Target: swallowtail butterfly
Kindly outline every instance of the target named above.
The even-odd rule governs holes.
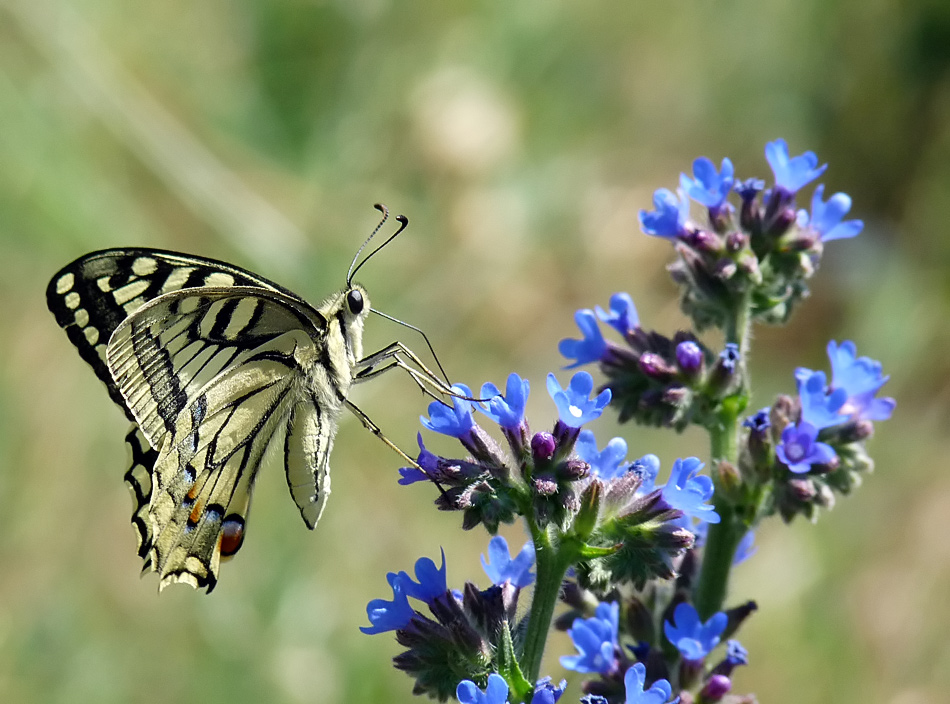
[[[351,385],[395,367],[406,369],[417,381],[447,392],[447,387],[399,342],[364,358],[362,344],[363,323],[371,310],[366,290],[351,280],[357,269],[396,235],[392,235],[353,269],[366,241],[350,267],[346,286],[315,308],[282,286],[231,264],[186,254],[145,248],[111,249],[90,253],[67,265],[51,279],[46,300],[57,321],[133,424],[126,436],[131,462],[125,477],[135,502],[132,519],[145,572],[158,571],[161,588],[178,581],[211,591],[216,584],[220,561],[234,555],[243,543],[254,480],[268,444],[280,441],[288,488],[308,528],[315,528],[330,490],[329,457],[343,407],[349,407],[367,427],[404,456],[347,397]]]

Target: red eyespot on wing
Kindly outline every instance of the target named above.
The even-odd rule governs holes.
[[[220,554],[222,558],[232,557],[239,550],[243,543],[245,532],[245,520],[236,514],[232,514],[223,521],[219,538],[220,550]]]

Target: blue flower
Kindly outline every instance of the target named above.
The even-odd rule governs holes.
[[[647,234],[655,236],[670,238],[676,237],[685,233],[685,225],[689,215],[689,201],[680,190],[676,195],[668,189],[659,189],[654,194],[653,199],[655,210],[650,212],[641,209],[639,216],[642,230]]]
[[[847,399],[838,412],[854,418],[876,421],[889,419],[896,405],[894,398],[875,398],[876,393],[889,380],[889,376],[882,376],[882,368],[880,363],[867,357],[857,357],[855,344],[851,341],[844,341],[840,347],[833,340],[829,342],[827,350],[832,369],[832,388],[836,390],[843,389],[847,395]]]
[[[624,679],[626,693],[625,704],[663,704],[668,701],[672,693],[671,684],[665,679],[656,680],[648,690],[644,691],[646,668],[643,663],[636,663],[627,670]]]
[[[579,428],[584,424],[599,417],[611,398],[611,392],[609,388],[603,391],[592,400],[589,396],[593,390],[593,377],[588,373],[583,371],[574,374],[567,389],[562,388],[553,373],[549,373],[547,379],[547,389],[558,409],[560,420],[566,425],[573,428]]]
[[[750,558],[758,551],[754,544],[755,535],[752,529],[748,530],[739,543],[735,551],[732,564],[738,565]]]
[[[444,549],[442,551],[442,567],[438,569],[430,558],[422,557],[415,564],[415,575],[419,582],[415,583],[406,571],[400,571],[397,577],[406,596],[415,598],[430,604],[433,599],[442,595],[447,591],[446,570]]]
[[[705,503],[713,496],[714,488],[711,478],[707,476],[697,476],[698,472],[703,468],[704,464],[696,457],[690,457],[685,459],[677,459],[672,468],[669,482],[662,489],[663,497],[670,506],[681,511],[687,516],[711,523],[719,523],[721,519],[713,506]]]
[[[507,379],[506,392],[503,397],[495,385],[489,382],[482,385],[481,398],[490,398],[489,402],[480,404],[479,409],[501,427],[510,429],[518,427],[524,419],[525,406],[529,392],[529,383],[527,379],[522,380],[517,374],[511,373]]]
[[[589,309],[580,309],[575,314],[575,320],[584,337],[580,340],[571,338],[562,339],[557,346],[561,355],[569,359],[576,359],[574,363],[567,366],[568,369],[599,360],[603,357],[607,350],[607,344],[601,332],[593,311]]]
[[[639,320],[636,308],[631,296],[623,291],[611,295],[609,302],[610,312],[606,311],[598,305],[596,309],[597,316],[604,322],[611,326],[623,335],[634,330],[639,327]]]
[[[770,407],[765,407],[754,414],[748,417],[744,420],[742,425],[755,433],[764,433],[767,429],[771,427],[770,414]]]
[[[388,573],[387,578],[394,595],[392,602],[381,599],[373,599],[367,606],[367,615],[372,625],[371,627],[359,627],[364,634],[376,634],[400,629],[406,626],[415,614],[408,602],[403,581],[397,573]]]
[[[726,343],[723,350],[719,353],[719,359],[724,370],[731,374],[735,372],[736,367],[741,359],[741,355],[739,347],[737,343]]]
[[[602,602],[597,606],[594,617],[586,619],[575,619],[571,628],[567,631],[580,655],[564,656],[560,658],[561,665],[567,669],[585,673],[598,673],[605,674],[610,672],[617,666],[617,649],[619,606],[616,602]]]
[[[810,151],[790,159],[787,145],[784,139],[779,139],[775,141],[767,143],[765,150],[765,156],[773,171],[775,178],[775,186],[789,193],[795,193],[807,184],[820,176],[826,170],[827,165],[818,166],[818,157]]]
[[[439,458],[425,448],[421,433],[417,433],[417,441],[420,448],[420,452],[416,461],[420,468],[414,467],[403,467],[398,470],[401,477],[397,482],[401,485],[409,485],[417,482],[430,480],[430,476],[427,472],[431,474],[438,470],[438,462]]]
[[[731,666],[748,665],[748,653],[738,640],[732,639],[727,641],[727,651],[726,660]]]
[[[813,464],[826,464],[836,457],[835,451],[830,445],[817,441],[818,428],[806,421],[802,420],[796,425],[791,423],[783,430],[781,442],[776,446],[776,453],[780,460],[787,465],[790,471],[797,474],[808,472]]]
[[[810,219],[806,215],[799,224],[805,226],[809,226],[816,232],[820,234],[822,242],[853,237],[859,234],[863,228],[863,222],[859,220],[851,220],[842,222],[843,218],[851,208],[851,198],[843,193],[837,193],[830,197],[827,202],[823,202],[824,184],[817,186],[813,195]]]
[[[531,570],[535,561],[535,550],[532,542],[528,541],[513,560],[509,554],[508,545],[504,537],[497,535],[490,540],[488,550],[488,561],[484,556],[480,556],[483,569],[494,584],[500,586],[507,582],[518,588],[526,587],[533,583],[535,577]]]
[[[721,173],[717,172],[715,165],[711,160],[705,157],[700,157],[693,161],[693,168],[694,178],[690,178],[685,174],[680,175],[680,188],[692,199],[714,211],[720,208],[725,201],[732,188],[734,181],[734,170],[732,162],[727,158],[722,159]]]
[[[647,454],[632,463],[628,471],[639,473],[641,479],[641,483],[636,492],[639,496],[652,492],[661,466],[659,458],[654,454]]]
[[[704,659],[720,641],[720,637],[727,625],[729,619],[724,612],[717,612],[705,623],[701,623],[697,610],[690,604],[683,602],[675,608],[672,621],[665,621],[664,626],[664,632],[669,641],[677,648],[686,660],[696,661]]]
[[[566,680],[561,680],[559,684],[555,686],[550,677],[545,677],[537,681],[535,686],[533,695],[531,700],[531,704],[555,704],[561,697],[566,687]]]
[[[456,688],[456,696],[459,704],[506,704],[509,690],[508,684],[503,677],[496,673],[491,673],[488,677],[487,687],[484,692],[479,689],[475,683],[469,680],[462,680]]]
[[[840,424],[847,420],[847,416],[841,414],[841,409],[849,397],[846,389],[836,389],[829,392],[825,373],[820,371],[816,372],[806,368],[797,368],[795,374],[802,410],[801,419],[818,430]]]
[[[595,437],[593,432],[589,430],[582,430],[575,444],[576,454],[591,466],[591,474],[604,480],[614,479],[626,473],[628,467],[622,466],[627,453],[627,442],[622,438],[616,437],[609,441],[603,451],[598,451]]]
[[[756,178],[750,178],[743,181],[740,181],[735,184],[734,189],[739,195],[742,200],[747,202],[751,201],[764,189],[765,185],[764,180]]]
[[[452,408],[439,401],[434,401],[428,405],[429,420],[423,416],[419,417],[423,426],[432,431],[459,438],[471,430],[474,424],[471,410],[472,402],[456,397],[452,397]],[[466,385],[457,384],[451,388],[461,395],[472,397],[472,392]]]

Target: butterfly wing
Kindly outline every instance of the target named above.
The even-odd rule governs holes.
[[[265,278],[236,266],[211,259],[168,251],[144,248],[117,248],[90,253],[65,266],[51,279],[46,292],[48,306],[58,323],[107,388],[111,397],[123,410],[130,420],[134,418],[112,377],[106,362],[106,346],[115,329],[131,314],[155,297],[185,289],[202,287],[247,286],[278,292],[305,305],[295,294]],[[152,471],[159,452],[152,448],[142,432],[134,422],[126,436],[129,464],[125,477],[133,499],[132,524],[136,531],[139,555],[146,559],[152,544],[151,526],[147,516],[152,493]]]
[[[116,328],[130,315],[147,302],[159,296],[184,289],[202,287],[250,286],[278,292],[306,306],[295,294],[256,274],[220,261],[167,251],[142,248],[120,248],[90,253],[70,263],[53,276],[47,288],[47,303],[57,322],[108,389],[111,397],[126,413],[129,418],[133,418],[111,376],[105,358],[106,345]]]
[[[148,443],[157,453],[149,479],[150,495],[140,553],[146,558],[145,568],[160,572],[162,586],[178,581],[214,588],[220,559],[234,554],[241,546],[253,482],[266,448],[277,430],[285,431],[285,464],[292,493],[308,526],[314,526],[325,498],[327,461],[342,400],[319,393],[326,339],[327,320],[315,310],[281,293],[246,287],[188,289],[163,295],[135,311],[115,329],[105,352],[111,379]],[[129,486],[143,486],[138,471]]]

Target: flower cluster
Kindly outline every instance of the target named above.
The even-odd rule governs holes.
[[[462,592],[447,589],[444,552],[440,569],[428,558],[420,558],[415,565],[416,582],[407,572],[389,573],[386,577],[393,594],[392,600],[376,599],[367,604],[367,614],[372,626],[360,628],[363,633],[374,634],[395,631],[397,641],[408,650],[394,658],[394,665],[416,678],[415,694],[426,693],[443,700],[456,693],[459,681],[470,680],[485,682],[501,665],[496,644],[502,631],[509,635],[516,628],[515,619],[520,591],[533,583],[534,547],[529,541],[513,559],[503,536],[496,536],[489,542],[488,559],[482,556],[482,565],[494,585],[481,592],[474,584],[467,583]],[[431,616],[425,615],[410,604],[410,597],[426,605]]]
[[[691,175],[681,174],[678,191],[657,190],[653,210],[639,213],[643,232],[672,242],[678,259],[669,267],[694,328],[668,335],[643,328],[632,298],[623,292],[610,296],[608,308],[584,308],[574,315],[581,337],[561,340],[559,350],[571,368],[595,363],[605,380],[599,387],[587,371],[577,371],[565,387],[550,373],[545,384],[558,415],[552,428],[533,432],[524,413],[531,385],[516,374],[509,375],[504,391],[487,382],[476,397],[468,386],[455,385],[450,404],[435,400],[421,419],[424,429],[457,439],[462,450],[438,455],[422,442],[415,466],[400,469],[400,485],[431,481],[439,490],[438,509],[461,512],[464,530],[481,525],[494,536],[501,524],[522,519],[531,540],[513,557],[504,538],[493,536],[481,563],[494,585],[483,591],[468,583],[461,592],[447,589],[444,569],[425,557],[416,563],[415,578],[403,572],[387,575],[393,598],[369,603],[367,633],[393,631],[405,650],[394,664],[415,678],[415,692],[468,704],[556,704],[566,685],[538,676],[550,626],[566,631],[576,652],[560,657],[562,667],[584,675],[582,704],[740,704],[754,699],[731,694],[735,668],[748,662],[748,653],[733,636],[757,607],[754,601],[728,606],[730,570],[755,554],[755,529],[769,516],[813,518],[838,495],[849,493],[874,465],[865,447],[876,422],[890,418],[896,402],[878,395],[887,379],[879,362],[858,356],[854,342],[829,343],[830,374],[801,367],[794,372],[796,395],[780,395],[770,406],[748,415],[752,394],[747,362],[753,323],[783,323],[808,292],[807,283],[819,266],[825,242],[857,236],[864,224],[845,219],[852,202],[841,192],[825,200],[822,184],[813,189],[810,212],[796,209],[797,194],[826,171],[812,151],[793,157],[782,139],[764,149],[774,177],[769,187],[759,178],[737,179],[731,160],[696,159]],[[628,441],[616,436],[601,447],[589,425],[611,405],[622,421],[682,430],[691,424],[709,433],[711,456],[677,458],[662,485],[660,458],[649,453],[628,461]],[[719,327],[725,340],[711,346],[698,336],[707,327]],[[531,607],[518,610],[519,595],[532,585]],[[690,218],[691,200],[705,209],[702,223]],[[567,609],[554,615],[559,599]]]
[[[818,158],[812,151],[791,158],[785,141],[780,139],[766,145],[765,155],[774,175],[773,187],[766,189],[762,179],[736,180],[731,160],[724,158],[720,170],[705,156],[694,161],[692,178],[682,174],[677,195],[666,189],[656,191],[653,211],[640,211],[641,226],[647,234],[673,240],[679,259],[669,270],[683,289],[682,305],[700,330],[710,326],[725,327],[735,298],[750,297],[752,316],[765,322],[783,322],[807,292],[806,282],[819,266],[824,242],[857,236],[863,228],[862,221],[844,219],[851,206],[851,199],[841,192],[823,200],[824,188],[821,184],[814,190],[810,213],[795,207],[797,193],[824,173],[826,165],[818,166]],[[707,226],[690,220],[690,198],[707,210]],[[739,200],[738,209],[727,199],[734,192]]]
[[[848,494],[860,483],[862,475],[873,469],[873,462],[866,451],[866,440],[872,436],[875,422],[889,419],[896,405],[894,399],[876,396],[889,377],[883,376],[880,363],[867,357],[858,357],[854,342],[830,342],[827,348],[832,371],[830,384],[825,373],[801,367],[795,371],[798,397],[780,396],[771,408],[763,409],[744,420],[745,450],[740,460],[740,471],[774,482],[775,509],[788,521],[799,513],[813,519],[819,507],[832,508],[835,493]]]
[[[671,695],[670,680],[678,683],[680,688],[707,687],[720,689],[723,694],[731,688],[731,672],[738,664],[746,664],[747,654],[738,641],[729,640],[725,657],[714,665],[708,665],[709,657],[718,646],[726,632],[734,632],[743,618],[752,612],[749,607],[731,612],[717,612],[704,622],[690,603],[681,601],[667,611],[661,630],[657,629],[642,601],[629,597],[623,605],[628,618],[620,619],[621,603],[616,601],[598,602],[591,617],[583,618],[594,597],[573,585],[565,599],[575,608],[570,614],[576,614],[567,631],[577,651],[575,655],[561,656],[560,663],[567,669],[597,677],[584,682],[584,691],[606,701],[617,701],[625,690],[629,702],[631,669],[638,671],[639,694],[643,692],[644,681],[648,681],[665,694],[658,702],[666,702]],[[680,664],[674,672],[670,669],[663,652],[675,652]],[[566,627],[566,619],[559,619],[561,627]]]
[[[493,533],[501,522],[510,522],[517,516],[527,517],[539,528],[550,526],[563,537],[569,536],[585,548],[587,557],[576,565],[584,580],[606,584],[627,579],[641,582],[655,576],[672,577],[674,558],[694,543],[694,537],[683,524],[683,519],[712,507],[701,505],[711,497],[712,487],[685,475],[663,488],[654,487],[660,461],[651,455],[625,465],[626,443],[616,438],[600,453],[592,432],[580,427],[600,416],[611,396],[609,389],[593,395],[593,378],[586,372],[577,372],[565,389],[551,373],[546,386],[560,416],[551,431],[532,433],[523,413],[530,385],[516,374],[510,374],[504,395],[491,383],[482,386],[482,396],[490,400],[477,403],[454,397],[451,408],[437,401],[429,405],[429,418],[421,419],[425,427],[457,438],[469,455],[458,459],[434,455],[423,446],[417,461],[421,469],[401,468],[401,484],[428,479],[441,485],[444,493],[435,501],[440,509],[462,511],[464,529],[481,523]],[[506,453],[474,419],[472,411],[477,410],[499,425],[509,447]],[[467,396],[470,390],[461,384],[455,388]],[[632,552],[638,559],[628,560]]]

